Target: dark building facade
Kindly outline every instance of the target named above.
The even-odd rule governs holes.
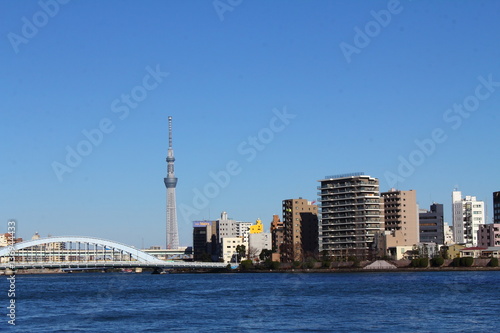
[[[445,244],[444,227],[444,217],[443,204],[434,203],[430,206],[430,210],[420,210],[419,217],[420,242],[424,243],[428,243],[433,242],[437,244]]]
[[[500,222],[500,191],[498,191],[493,193],[493,206],[494,218],[494,222],[495,224],[499,224]]]
[[[193,224],[193,259],[196,261],[218,261],[219,254],[219,250],[220,246],[217,237],[217,221],[194,221]]]

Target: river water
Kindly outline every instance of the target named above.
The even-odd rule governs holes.
[[[468,272],[314,273],[174,274],[152,275],[148,273],[92,273],[16,276],[15,315],[15,326],[8,324],[8,282],[5,276],[0,277],[2,290],[0,300],[4,315],[0,327],[0,331],[27,332],[310,332],[500,332],[498,316],[500,309],[500,271]]]

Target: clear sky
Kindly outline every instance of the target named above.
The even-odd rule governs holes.
[[[492,192],[500,190],[498,167],[500,160],[500,40],[500,1],[228,1],[68,1],[0,1],[0,131],[0,231],[6,232],[8,219],[17,219],[19,237],[30,238],[36,230],[42,235],[92,235],[136,246],[165,245],[166,156],[168,145],[168,115],[173,116],[175,163],[180,244],[191,245],[192,220],[218,218],[223,210],[236,220],[253,221],[261,217],[267,230],[273,214],[281,214],[281,200],[298,197],[317,200],[317,181],[325,176],[360,171],[380,179],[382,192],[394,186],[402,190],[416,189],[419,206],[426,209],[433,201],[445,204],[446,220],[451,221],[451,192],[455,187],[486,202],[491,220]]]

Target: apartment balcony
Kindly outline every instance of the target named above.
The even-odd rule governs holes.
[[[380,197],[380,196],[375,194],[373,195],[365,194],[367,195],[359,195],[359,194],[352,198],[357,199],[379,199]]]
[[[322,226],[331,226],[336,225],[334,226],[347,225],[355,225],[356,223],[355,221],[337,220],[334,221],[328,220],[326,222],[324,218],[322,221]]]
[[[326,230],[327,233],[344,232],[353,232],[357,229],[356,228],[350,227],[340,227],[334,226],[336,227],[332,227]],[[323,230],[324,232],[326,231],[324,230]]]

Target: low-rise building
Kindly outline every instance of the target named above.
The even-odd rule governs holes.
[[[465,246],[460,244],[453,244],[446,246],[446,248],[445,248],[449,259],[452,259],[460,257],[460,250],[464,248],[465,248]]]
[[[483,255],[483,251],[487,250],[489,248],[485,247],[466,247],[460,250],[459,249],[460,257],[466,257],[481,258]]]
[[[222,240],[222,258],[225,263],[235,262],[239,262],[243,259],[237,250],[238,246],[244,245],[246,250],[248,250],[248,244],[244,242],[244,237],[224,237]]]
[[[258,261],[260,253],[264,250],[272,250],[272,242],[271,233],[266,233],[262,232],[260,233],[250,233],[249,238],[249,247],[248,252],[251,260]]]
[[[388,248],[388,252],[387,254],[394,260],[413,259],[413,251],[414,247],[412,246],[393,246],[395,247]]]
[[[478,246],[487,247],[500,246],[500,223],[495,223],[493,224],[488,224],[480,225],[478,232]]]

